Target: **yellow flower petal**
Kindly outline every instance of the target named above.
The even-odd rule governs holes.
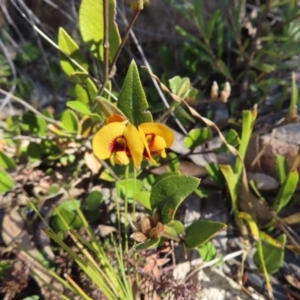
[[[166,147],[166,143],[165,139],[160,136],[157,135],[155,136],[154,137],[152,144],[153,143],[151,147],[151,151],[161,151],[165,149]]]
[[[174,135],[171,129],[165,125],[159,123],[155,123],[150,122],[146,123],[143,123],[139,125],[139,127],[144,133],[147,137],[147,134],[152,134],[157,135],[163,138],[165,138],[164,139],[166,143],[166,148],[167,148],[171,147],[175,140]]]
[[[115,163],[121,165],[125,165],[129,164],[130,160],[128,156],[125,151],[119,151],[115,153],[114,160]]]
[[[113,122],[106,125],[101,128],[95,135],[92,143],[93,147],[94,154],[99,158],[102,159],[106,159],[110,157],[114,151],[114,147],[116,143],[116,139],[118,138],[122,138],[124,132],[126,127],[126,125],[122,123],[117,122]]]
[[[136,168],[140,167],[143,157],[144,147],[144,143],[142,137],[142,136],[138,130],[134,125],[130,124],[128,124],[125,129],[124,132],[124,137],[126,138],[128,147],[134,163],[134,165]]]
[[[146,137],[143,131],[139,127],[139,131],[143,141],[144,147],[144,151],[143,156],[147,158],[151,163],[156,164],[156,162],[153,158],[150,151],[147,140],[146,141]]]

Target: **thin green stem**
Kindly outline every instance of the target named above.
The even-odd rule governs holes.
[[[101,88],[103,90],[105,86],[109,76],[109,52],[110,48],[109,39],[109,7],[108,0],[103,0],[103,9],[104,29],[104,45],[103,43],[104,51],[104,66],[105,78],[104,83]]]
[[[125,235],[125,251],[127,255],[129,251],[128,238],[128,189],[129,171],[129,165],[127,165],[125,171],[125,197],[124,202],[125,200],[124,211],[124,217]]]
[[[120,208],[119,197],[120,196],[116,195],[116,205],[117,213],[118,227],[118,231],[120,235],[121,233],[121,223]]]
[[[134,14],[132,19],[127,28],[121,43],[115,55],[110,67],[109,72],[109,76],[113,72],[116,62],[124,46],[126,41],[127,41],[130,31],[132,28],[139,15],[140,11],[138,9]]]
[[[136,217],[135,215],[136,213],[136,203],[135,199],[136,191],[136,180],[137,174],[135,166],[133,169],[133,183],[134,181],[133,190],[134,199],[133,204],[133,218],[135,221]]]
[[[108,68],[106,62],[105,65],[105,77],[103,83],[100,88],[99,95],[100,96],[102,95],[108,80],[113,76],[114,71],[116,62],[128,38],[130,31],[132,28],[140,12],[139,10],[135,11],[135,12],[133,17],[127,28],[123,38],[114,57],[114,58],[109,68]],[[104,17],[108,20],[109,15],[107,10],[107,15],[105,12],[105,8],[104,10]],[[96,105],[95,105],[91,111],[95,111],[96,107]],[[107,22],[104,18],[104,24]],[[109,55],[108,57],[108,65],[109,63]],[[104,49],[104,55],[105,53],[105,47]],[[109,40],[108,42],[107,40],[108,44],[109,46]],[[108,36],[108,32],[107,35],[108,40]],[[105,31],[105,26],[104,29]]]

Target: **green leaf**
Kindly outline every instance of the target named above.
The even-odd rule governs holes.
[[[224,185],[225,181],[224,175],[223,174],[221,170],[219,165],[216,163],[210,163],[205,166],[207,167],[205,167],[210,177],[217,185],[222,186]]]
[[[163,173],[157,177],[155,179],[154,177],[154,182],[151,182],[150,184],[152,189],[153,186],[154,188],[154,184],[155,185],[160,181],[163,179],[167,178],[167,177],[176,175],[180,175],[180,173],[178,172],[166,172],[164,173]]]
[[[39,161],[42,157],[45,151],[44,146],[43,148],[41,144],[34,142],[30,142],[26,150],[26,154],[27,154],[30,161],[34,162]]]
[[[84,70],[88,71],[88,64],[85,58],[80,50],[78,46],[75,42],[68,34],[63,28],[59,28],[58,39],[58,45],[60,49],[62,52],[59,53],[61,66],[66,75],[70,77],[73,73],[78,72],[83,72]],[[73,59],[76,63],[72,62]],[[79,68],[80,65],[83,69]],[[77,77],[75,81],[76,83],[77,81]],[[76,65],[77,62],[79,66]]]
[[[240,139],[238,134],[234,129],[230,129],[226,134],[225,138],[226,138],[227,143],[228,143],[234,147],[237,147],[240,143]],[[218,149],[216,149],[217,152],[222,153],[230,152],[227,146],[223,143],[222,144]]]
[[[16,166],[16,164],[14,160],[4,152],[1,149],[0,152],[0,167],[5,168],[3,169],[8,169],[15,168]]]
[[[84,84],[87,80],[89,76],[89,74],[85,72],[81,72],[77,71],[78,72],[73,72],[69,77],[70,80],[76,83],[80,84]]]
[[[148,210],[151,211],[150,195],[151,195],[149,191],[141,191],[137,193],[136,192],[134,199],[138,202],[144,207]]]
[[[277,154],[276,155],[276,167],[277,173],[279,180],[280,184],[282,184],[286,181],[287,175],[288,177],[289,168],[288,164],[284,156]]]
[[[25,298],[22,299],[24,300],[40,300],[40,296],[38,295],[32,295],[34,296],[29,296]]]
[[[38,58],[40,56],[41,52],[39,48],[33,44],[29,42],[25,42],[24,45],[23,43],[19,49],[19,52],[17,53],[16,60],[22,63],[23,64],[28,64],[32,62]]]
[[[169,233],[174,236],[179,235],[183,233],[185,229],[184,225],[179,221],[178,220],[174,220],[169,223],[165,225],[164,226],[164,232],[165,230],[168,234]]]
[[[200,185],[195,191],[196,194],[201,198],[206,198],[212,195],[214,192],[213,190],[206,188]]]
[[[71,199],[69,200],[64,201],[56,207],[55,208],[52,214],[52,216],[58,216],[61,210],[66,210],[70,212],[72,211],[76,211],[76,207],[80,208],[81,202],[80,200],[73,200]]]
[[[102,203],[103,201],[103,195],[100,191],[94,190],[89,194],[84,203],[84,204],[83,208],[88,211],[93,211],[97,210]]]
[[[136,244],[134,247],[135,250],[140,251],[144,250],[149,249],[157,248],[160,244],[163,238],[159,237],[158,238],[150,239],[144,242],[145,243]]]
[[[199,220],[194,222],[186,229],[186,236],[185,241],[184,243],[187,249],[191,249],[199,247],[205,243],[218,233],[220,231],[226,228],[226,224],[211,221],[203,220]]]
[[[195,147],[201,145],[211,139],[212,135],[211,130],[209,127],[205,127],[205,128],[194,129],[190,131],[186,137],[185,136],[184,142],[185,146],[190,149]]]
[[[180,164],[180,162],[177,155],[175,153],[171,152],[169,154],[168,152],[167,159],[169,160],[167,168],[168,170],[168,172],[179,172]]]
[[[68,109],[67,109],[62,113],[61,120],[65,129],[71,132],[78,132],[79,128],[79,121],[77,116],[72,110]]]
[[[79,11],[79,27],[83,40],[87,45],[92,53],[96,57],[101,61],[103,61],[104,51],[104,46],[103,48],[104,40],[104,12],[103,1],[95,0],[82,0]],[[108,26],[109,30],[109,57],[111,62],[114,57],[121,42],[121,40],[117,25],[115,22],[116,8],[116,0],[109,0],[109,22]]]
[[[118,114],[124,116],[126,119],[126,117],[120,109],[114,104],[110,102],[104,98],[100,96],[98,96],[97,98],[96,96],[96,101],[97,101],[100,108],[101,113],[103,114],[104,118],[107,118],[113,114]]]
[[[60,189],[60,185],[56,183],[53,183],[49,188],[47,192],[48,195],[53,195],[58,193]]]
[[[23,130],[29,132],[34,135],[36,135],[42,137],[46,136],[47,128],[47,123],[42,117],[32,114],[31,114],[27,113],[29,114],[24,114],[22,118],[22,124],[21,126]]]
[[[297,170],[292,170],[288,175],[285,181],[282,185],[276,198],[273,205],[273,209],[278,212],[289,203],[293,195],[296,190],[299,178],[299,175]]]
[[[98,93],[98,90],[93,81],[89,78],[88,78],[84,84],[76,84],[75,87],[74,91],[76,98],[76,100],[78,100],[86,104],[91,104],[95,102],[96,97]]]
[[[75,206],[80,207],[81,201],[77,200],[67,200],[62,203],[56,207],[52,215],[54,217],[54,221],[53,224],[56,230],[61,231],[65,231],[71,229],[79,229],[82,225],[82,221],[76,210]]]
[[[76,111],[80,113],[85,116],[89,116],[92,118],[90,119],[101,121],[101,117],[97,114],[91,112],[90,108],[84,103],[78,100],[73,100],[75,101],[68,101],[66,104],[67,107],[71,108]]]
[[[217,254],[217,251],[214,245],[211,241],[209,241],[199,247],[198,250],[200,255],[203,260],[203,261],[208,262],[215,258]]]
[[[88,106],[84,103],[80,101],[76,100],[74,101],[69,101],[66,103],[67,107],[71,108],[75,110],[84,115],[91,115],[92,113]]]
[[[14,181],[8,173],[4,170],[0,169],[0,193],[7,192],[11,190],[14,187],[15,183]]]
[[[200,182],[199,179],[191,176],[173,175],[160,180],[160,181],[153,186],[150,199],[152,210],[156,208],[160,211],[161,220],[163,224],[167,224],[172,221],[175,215],[176,211],[178,207],[186,197],[192,193],[198,186]]]
[[[231,198],[232,202],[232,208],[234,212],[234,213],[238,213],[237,200],[238,202],[238,187],[239,187],[237,179],[237,174],[234,173],[230,165],[220,165],[220,168],[226,180]]]
[[[267,243],[262,245],[262,257],[259,255],[259,251],[256,251],[253,257],[253,260],[256,266],[263,272],[265,266],[266,270],[268,274],[273,274],[275,273],[282,267],[284,258],[284,247],[277,247],[271,244]],[[280,243],[284,245],[286,241],[286,239],[285,235],[282,235],[282,236],[278,238],[282,242]],[[264,259],[264,262],[262,262],[262,258]]]
[[[141,180],[131,179],[127,179],[129,180],[123,179],[125,180],[120,180],[116,182],[116,188],[118,196],[124,199],[127,197],[127,199],[132,201],[137,193],[141,191],[143,188],[143,184]]]
[[[169,84],[171,92],[177,95],[182,98],[185,98],[188,94],[190,90],[190,79],[186,77],[182,78],[180,76],[176,76],[170,79],[169,80]]]
[[[12,266],[12,262],[8,261],[1,261],[0,264],[0,279],[1,281],[6,278],[9,271],[11,270]]]
[[[130,122],[131,123],[137,126],[138,125],[145,122],[152,122],[153,120],[151,112],[147,110],[149,106],[140,80],[138,69],[135,62],[133,60],[130,65],[125,78],[124,83],[120,92],[118,101],[117,106],[125,115]]]

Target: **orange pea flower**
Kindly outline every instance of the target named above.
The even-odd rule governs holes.
[[[171,147],[174,142],[174,135],[170,128],[162,124],[149,122],[147,123],[143,123],[138,126],[140,132],[143,133],[144,137],[145,150],[144,151],[143,156],[147,158],[153,162],[152,156],[159,155],[164,158],[166,157],[166,153],[165,149]]]
[[[93,141],[93,149],[96,156],[101,159],[106,159],[112,156],[116,164],[127,165],[132,158],[135,167],[138,168],[141,164],[144,157],[155,163],[155,161],[151,156],[158,154],[165,158],[166,154],[165,149],[169,147],[174,143],[174,134],[168,127],[162,124],[152,123],[142,123],[137,128],[133,125],[129,123],[127,119],[120,115],[115,114],[106,119],[106,123],[95,135]]]

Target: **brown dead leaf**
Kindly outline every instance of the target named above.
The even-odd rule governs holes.
[[[100,162],[96,157],[93,152],[90,152],[86,151],[84,155],[84,161],[89,169],[91,170],[92,174],[96,175],[99,171],[101,167],[101,163]]]
[[[290,225],[295,224],[300,222],[300,212],[298,212],[294,214],[284,218],[282,218],[282,220],[285,224],[289,224]]]
[[[293,274],[285,274],[284,272],[284,276],[285,278],[289,283],[290,284],[295,288],[300,290],[300,279],[297,275]]]
[[[251,216],[256,223],[261,224],[267,224],[272,218],[272,216],[271,212],[267,206],[262,200],[257,197],[249,190],[247,191],[245,187],[241,184],[240,186],[239,193],[239,198],[238,203],[241,210],[251,215]]]
[[[194,176],[198,176],[202,177],[207,175],[207,172],[205,167],[196,165],[194,162],[186,161],[188,160],[182,160],[184,161],[180,161],[180,163],[179,170],[182,175]],[[167,164],[165,164],[151,170],[152,173],[155,174],[159,175],[167,172]]]
[[[111,226],[105,225],[100,224],[97,228],[96,233],[97,231],[97,235],[98,233],[102,238],[107,236],[117,231],[115,227]]]

